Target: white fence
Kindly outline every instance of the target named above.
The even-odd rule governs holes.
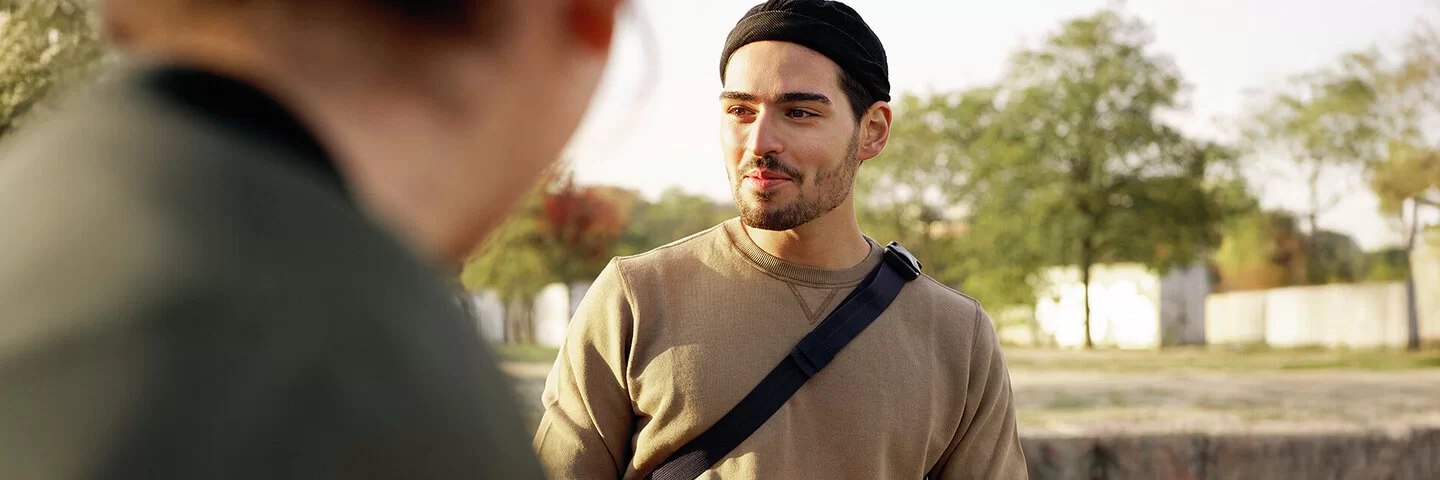
[[[1409,331],[1405,284],[1401,282],[1372,284],[1352,284],[1286,288],[1263,291],[1214,294],[1207,299],[1207,342],[1211,344],[1261,344],[1281,348],[1303,347],[1386,348],[1403,348],[1408,344]],[[1440,340],[1434,312],[1421,312],[1420,336],[1422,340]],[[1422,286],[1417,282],[1417,299],[1430,303],[1439,293],[1433,284]]]
[[[1206,337],[1209,344],[1260,344],[1283,348],[1292,347],[1405,348],[1411,339],[1405,282],[1333,285],[1285,288],[1262,291],[1228,293],[1211,295],[1206,302]],[[1428,242],[1422,242],[1412,254],[1419,341],[1426,344],[1440,344],[1440,247],[1440,238],[1431,237]]]
[[[1206,300],[1206,343],[1238,345],[1264,344],[1266,340],[1266,326],[1265,317],[1268,292],[1256,291],[1210,295]]]
[[[1404,347],[1408,340],[1408,320],[1404,283],[1380,284],[1336,285],[1290,288],[1271,290],[1266,297],[1265,318],[1266,345],[1279,348],[1311,346],[1369,348],[1386,347],[1393,348]]]
[[[1172,271],[1163,278],[1139,264],[1110,264],[1093,266],[1089,289],[1091,338],[1094,345],[1136,349],[1148,349],[1171,345],[1198,344],[1204,341],[1205,297],[1210,288],[1203,264]],[[1043,273],[1046,288],[1039,292],[1034,314],[1037,333],[1031,336],[1002,331],[1001,335],[1009,342],[1074,347],[1084,345],[1085,290],[1078,267],[1051,268]],[[1018,315],[1007,311],[1005,316]]]
[[[471,299],[473,304],[472,313],[476,318],[480,332],[486,340],[498,343],[504,340],[505,330],[504,305],[498,296],[492,291],[473,294]]]
[[[1199,344],[1263,344],[1276,347],[1301,347],[1400,348],[1408,342],[1407,308],[1404,283],[1330,285],[1207,295],[1209,284],[1203,266],[1175,270],[1162,278],[1137,264],[1097,265],[1093,271],[1091,291],[1092,340],[1098,345],[1125,348],[1155,348],[1168,345]],[[1039,293],[1039,303],[1033,308],[1001,309],[990,313],[997,323],[1007,326],[999,332],[1006,343],[1071,347],[1083,344],[1084,291],[1077,268],[1055,268],[1044,273],[1050,287]],[[1427,246],[1418,248],[1413,257],[1420,341],[1440,345],[1440,247],[1440,238],[1432,238]],[[536,299],[533,312],[534,339],[539,344],[556,348],[562,343],[571,317],[589,285],[549,285]],[[492,292],[474,295],[474,306],[482,334],[491,341],[505,342],[504,306]]]
[[[555,283],[547,286],[536,295],[531,313],[531,326],[536,344],[554,348],[559,347],[563,342],[571,319],[581,300],[588,289],[588,284],[577,284],[567,287],[563,284]],[[500,343],[512,340],[505,337],[506,308],[504,304],[493,291],[474,293],[471,298],[473,305],[472,313],[476,316],[482,336],[490,341]]]
[[[1440,344],[1440,234],[1431,234],[1427,241],[1418,246],[1412,257],[1412,270],[1414,274],[1419,325],[1422,343]]]

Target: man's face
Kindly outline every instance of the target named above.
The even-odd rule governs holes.
[[[800,45],[784,42],[767,41],[748,44],[734,52],[729,61],[720,100],[723,151],[732,191],[744,225],[765,230],[789,230],[815,220],[843,204],[850,197],[859,163],[857,155],[860,139],[858,125],[839,83],[839,66],[825,56]]]

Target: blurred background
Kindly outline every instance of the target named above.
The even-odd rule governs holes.
[[[927,274],[983,302],[1004,342],[1032,473],[1035,478],[1440,478],[1440,122],[1440,3],[1427,0],[1133,0],[1013,0],[1008,2],[852,0],[886,45],[897,100],[890,147],[860,170],[856,199],[863,230],[879,242],[901,241],[924,262]],[[500,353],[535,421],[542,386],[571,315],[591,280],[612,257],[640,253],[707,228],[735,215],[719,151],[718,57],[725,34],[756,0],[635,0],[623,26],[602,91],[561,165],[525,199],[464,268],[462,301]],[[81,87],[116,56],[99,39],[91,3],[84,0],[0,0],[0,140],[53,108],[55,91]]]

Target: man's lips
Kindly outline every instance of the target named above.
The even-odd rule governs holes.
[[[775,188],[794,181],[790,177],[767,170],[755,169],[747,173],[743,178],[743,182],[747,185],[762,190]]]

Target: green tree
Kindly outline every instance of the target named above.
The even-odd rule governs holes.
[[[1307,209],[1303,214],[1311,241],[1323,238],[1317,219],[1345,197],[1340,193],[1322,197],[1320,185],[1324,172],[1337,167],[1362,167],[1377,157],[1383,132],[1380,115],[1378,82],[1384,74],[1379,55],[1373,52],[1360,52],[1343,55],[1337,65],[1292,77],[1288,89],[1263,100],[1245,121],[1246,145],[1256,155],[1278,154],[1285,157],[1302,170],[1309,195]],[[1309,268],[1308,282],[1314,284],[1325,283],[1328,272],[1319,268]],[[1322,256],[1313,242],[1307,245],[1307,257]]]
[[[558,280],[558,276],[551,270],[550,250],[543,240],[540,221],[546,185],[541,185],[532,190],[516,206],[505,222],[495,230],[466,263],[461,274],[461,282],[467,290],[474,291],[492,288],[506,306],[505,337],[508,342],[526,344],[534,342],[531,314],[535,297],[543,287]]]
[[[1440,141],[1433,132],[1434,122],[1440,118],[1440,34],[1434,25],[1426,23],[1415,28],[1403,49],[1400,64],[1374,82],[1380,94],[1379,105],[1382,127],[1386,136],[1385,151],[1370,163],[1369,170],[1371,187],[1380,199],[1382,211],[1400,217],[1402,224],[1407,224],[1404,247],[1406,267],[1403,272],[1406,285],[1410,335],[1408,348],[1419,349],[1419,326],[1413,274],[1408,267],[1408,260],[1421,238],[1421,208],[1440,209]],[[1408,204],[1410,212],[1406,223],[1404,209]]]
[[[857,212],[862,228],[880,242],[899,241],[923,261],[927,274],[948,285],[954,286],[991,305],[1033,304],[1033,274],[1041,265],[1037,246],[997,249],[993,245],[1017,245],[1035,240],[1018,218],[981,214],[996,203],[1023,201],[1022,196],[1003,196],[1016,191],[990,191],[986,187],[997,184],[976,182],[977,178],[989,178],[987,168],[1013,163],[995,159],[1004,156],[1019,158],[1019,146],[999,139],[995,124],[999,116],[995,87],[985,87],[957,93],[925,97],[903,96],[896,103],[896,119],[889,144],[882,155],[865,163],[856,179]]]
[[[1215,144],[1191,140],[1159,119],[1160,114],[1180,108],[1181,75],[1171,61],[1150,51],[1151,35],[1146,24],[1108,9],[1091,16],[1072,20],[1038,48],[1020,52],[1013,60],[1001,92],[1005,104],[997,135],[1008,143],[1023,145],[1023,155],[997,155],[992,159],[1003,163],[972,180],[1021,199],[993,214],[1029,219],[1039,240],[1028,243],[1045,247],[1053,263],[1078,265],[1087,293],[1094,264],[1111,261],[1138,261],[1160,270],[1193,262],[1219,243],[1219,228],[1226,213],[1225,182],[1217,182],[1215,166],[1232,158],[1230,151]],[[1086,347],[1091,347],[1088,293],[1085,311]]]
[[[612,199],[604,194],[604,188],[577,186],[563,167],[558,167],[519,201],[505,221],[487,239],[464,265],[460,278],[465,290],[493,289],[506,305],[506,339],[514,343],[532,343],[534,333],[532,314],[534,299],[544,287],[556,282],[566,284],[593,279],[608,260],[625,223]]]
[[[1326,230],[1321,230],[1308,240],[1313,247],[1309,250],[1313,256],[1307,258],[1307,275],[1318,284],[1345,283],[1355,283],[1363,278],[1365,266],[1365,253],[1353,238],[1342,233]]]
[[[701,195],[689,194],[678,188],[671,188],[664,191],[655,203],[636,201],[629,215],[629,224],[615,247],[614,255],[631,255],[645,252],[707,229],[735,216],[735,208],[731,202],[718,202]]]
[[[1368,282],[1403,282],[1411,278],[1410,252],[1403,247],[1397,248],[1388,248],[1365,254],[1364,263],[1365,272],[1361,280]]]
[[[24,122],[26,116],[44,108],[44,99],[57,87],[86,77],[92,73],[105,52],[98,30],[98,23],[91,0],[0,0],[0,138]]]
[[[1305,237],[1293,215],[1287,212],[1254,210],[1229,218],[1225,223],[1225,231],[1221,246],[1214,256],[1219,273],[1218,291],[1237,291],[1260,290],[1304,284],[1306,276]]]

